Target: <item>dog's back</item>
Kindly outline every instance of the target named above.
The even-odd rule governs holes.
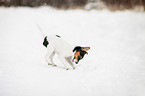
[[[46,46],[49,47],[51,46],[58,55],[61,55],[67,57],[68,56],[72,56],[73,55],[72,52],[74,47],[68,43],[60,37],[56,36],[47,36],[47,38],[46,38],[49,43],[47,44],[50,44]]]

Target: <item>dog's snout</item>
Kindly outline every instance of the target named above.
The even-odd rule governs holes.
[[[76,59],[75,63],[78,64],[79,60],[82,59],[82,55],[81,57],[80,52],[75,52],[74,57],[74,59]]]

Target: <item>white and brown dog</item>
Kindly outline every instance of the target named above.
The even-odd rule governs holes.
[[[48,36],[50,37],[46,36],[44,39],[43,44],[46,48],[47,46],[47,53],[45,58],[47,63],[48,63],[48,65],[56,66],[53,61],[53,56],[54,58],[55,53],[59,55],[58,56],[60,60],[64,65],[67,71],[69,69],[69,65],[67,64],[70,64],[73,68],[74,70],[75,68],[75,67],[73,63],[75,61],[76,64],[78,64],[79,60],[83,59],[84,55],[89,53],[86,52],[90,49],[90,47],[86,47],[74,46],[71,45],[62,39],[60,36],[56,35],[57,36]]]

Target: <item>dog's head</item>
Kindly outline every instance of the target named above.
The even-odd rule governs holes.
[[[75,52],[73,60],[73,62],[75,58],[75,63],[78,64],[79,60],[83,59],[84,55],[87,54],[88,56],[88,52],[87,52],[90,48],[91,47],[86,47],[76,46],[73,50],[73,52]]]

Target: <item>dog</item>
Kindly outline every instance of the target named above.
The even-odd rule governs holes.
[[[77,65],[78,63],[82,58],[83,60],[84,55],[89,53],[87,51],[91,48],[89,47],[73,46],[62,39],[60,36],[56,35],[54,36],[45,36],[43,43],[43,44],[47,49],[47,53],[45,57],[45,59],[48,64],[49,65],[56,66],[58,66],[54,64],[53,59],[54,55],[57,54],[58,56],[58,57],[65,67],[67,71],[68,69],[69,71],[69,64],[71,65],[74,70],[75,68],[75,67],[73,63],[74,61]]]

